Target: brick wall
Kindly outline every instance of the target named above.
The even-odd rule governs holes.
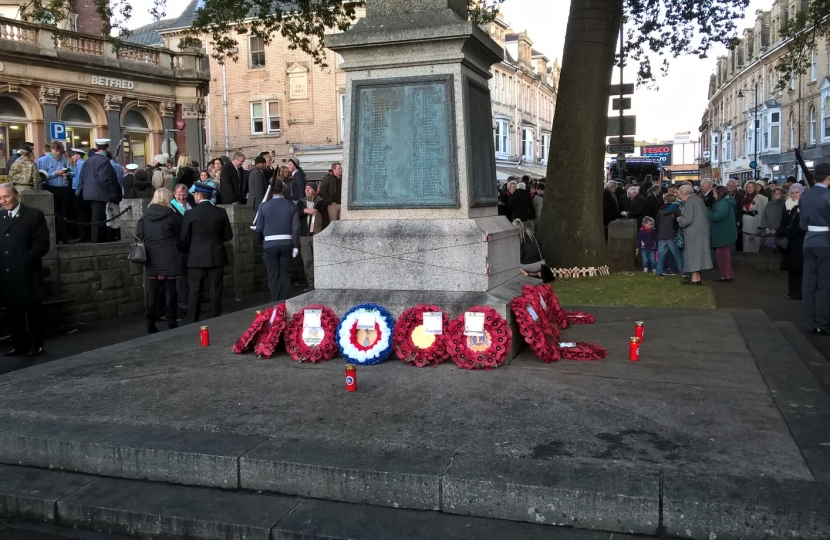
[[[72,9],[78,16],[77,22],[78,32],[98,36],[102,36],[102,22],[96,10],[94,0],[72,0]]]
[[[338,55],[328,50],[327,67],[323,69],[314,65],[310,57],[300,51],[289,51],[287,40],[278,35],[265,50],[265,67],[251,69],[248,36],[236,36],[239,42],[239,61],[226,63],[229,139],[230,151],[240,150],[248,157],[254,157],[261,151],[273,151],[279,165],[289,157],[288,146],[294,144],[302,146],[341,144],[339,94],[345,91],[345,73],[339,69]],[[224,114],[222,100],[222,66],[212,57],[210,61],[211,82],[208,114],[211,120],[206,142],[212,156],[224,155]],[[251,102],[279,101],[281,130],[279,135],[251,135]],[[289,77],[287,71],[296,62],[308,68],[308,99],[289,100]]]

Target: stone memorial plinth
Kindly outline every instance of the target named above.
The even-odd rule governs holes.
[[[289,309],[298,309],[314,301],[330,305],[339,313],[357,303],[378,302],[397,315],[404,308],[420,303],[435,303],[456,315],[476,303],[490,305],[512,320],[507,304],[526,281],[519,277],[519,232],[503,217],[498,215],[491,102],[488,84],[491,65],[501,60],[504,52],[485,32],[467,19],[466,0],[366,0],[367,16],[346,32],[327,37],[327,46],[343,56],[346,75],[346,133],[344,144],[342,221],[334,222],[314,239],[316,291],[290,301]]]

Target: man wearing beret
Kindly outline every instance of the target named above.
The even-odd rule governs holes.
[[[802,295],[806,327],[813,335],[830,336],[830,189],[830,164],[823,163],[816,166],[814,188],[806,191],[801,197],[798,204],[801,229],[807,231],[803,246],[804,264]]]
[[[262,236],[263,246],[263,260],[267,270],[269,288],[271,295],[271,300],[275,302],[287,299],[291,296],[291,259],[297,256],[299,252],[300,230],[298,206],[294,203],[285,199],[283,195],[284,183],[277,178],[272,188],[274,198],[260,205],[256,223],[256,231]]]
[[[233,239],[233,233],[226,211],[212,204],[213,188],[202,182],[195,182],[193,186],[196,206],[184,214],[182,225],[182,241],[188,253],[188,295],[186,324],[199,321],[199,296],[205,288],[209,293],[210,305],[207,318],[221,316],[221,301],[223,285],[224,267],[228,261],[224,243]]]
[[[304,189],[307,183],[306,175],[300,166],[297,158],[293,157],[288,160],[287,166],[291,177],[289,188],[289,193],[285,195],[286,199],[296,201],[302,199],[304,195]]]

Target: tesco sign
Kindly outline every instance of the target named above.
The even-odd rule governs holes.
[[[672,163],[672,145],[649,145],[642,147],[642,156],[658,163],[664,166],[671,165]]]

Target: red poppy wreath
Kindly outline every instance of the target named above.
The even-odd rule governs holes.
[[[601,346],[593,343],[579,342],[574,342],[570,343],[559,343],[560,357],[571,360],[584,361],[600,360],[607,357],[607,351]]]
[[[284,331],[287,323],[287,313],[285,305],[281,303],[269,317],[258,334],[256,343],[254,347],[255,353],[260,357],[270,358],[275,351],[279,343],[280,338],[285,339]]]
[[[522,292],[524,296],[538,300],[541,307],[550,322],[562,329],[568,328],[569,322],[566,314],[560,304],[557,296],[552,287],[546,284],[536,285],[538,286],[526,285],[522,287]]]
[[[468,312],[483,314],[484,323],[482,332],[469,335],[465,335],[465,314],[461,314],[458,318],[449,322],[448,345],[451,357],[458,367],[466,369],[492,369],[499,366],[504,362],[511,347],[512,333],[505,320],[494,308],[476,306],[469,309]]]
[[[286,344],[288,352],[295,361],[315,363],[330,360],[338,351],[335,340],[336,329],[339,321],[334,311],[330,308],[320,305],[311,305],[293,314],[289,322],[285,334]],[[304,324],[307,315],[311,324]]]
[[[510,306],[518,324],[520,333],[539,359],[546,363],[557,362],[560,358],[559,345],[560,333],[559,328],[548,321],[547,317],[538,302],[531,297],[521,296],[512,300]]]
[[[447,337],[449,333],[449,318],[439,307],[432,305],[419,305],[406,309],[396,321],[393,336],[394,351],[398,358],[405,362],[418,367],[442,364],[449,356],[447,345]],[[427,315],[426,322],[423,314],[438,314],[433,316]],[[440,334],[435,333],[440,330]]]
[[[274,347],[283,333],[286,323],[286,307],[284,303],[261,311],[257,311],[254,321],[238,340],[233,348],[233,353],[240,354],[250,348],[256,349],[257,345],[262,341],[270,334],[275,341]]]

